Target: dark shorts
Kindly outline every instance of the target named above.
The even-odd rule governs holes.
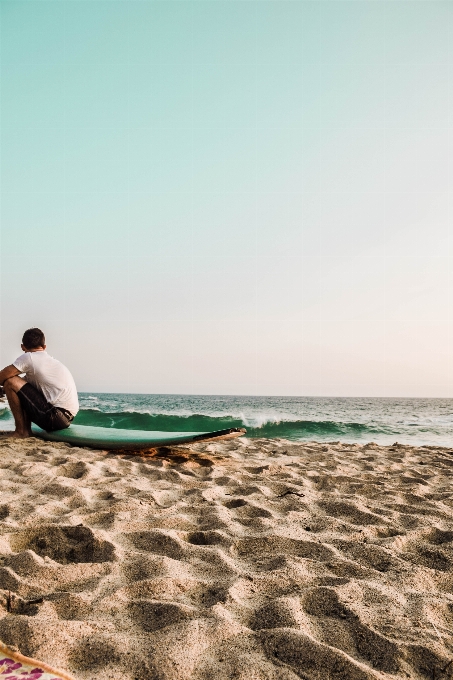
[[[23,409],[27,414],[32,422],[48,432],[68,428],[73,418],[70,412],[55,406],[49,403],[42,392],[29,383],[26,383],[17,393]]]

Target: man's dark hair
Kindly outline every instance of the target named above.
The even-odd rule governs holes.
[[[40,347],[44,347],[45,343],[45,337],[43,332],[38,328],[32,328],[27,330],[23,333],[22,343],[26,349],[35,349]]]

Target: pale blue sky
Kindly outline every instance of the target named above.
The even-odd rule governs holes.
[[[365,396],[453,396],[451,236],[452,2],[432,0],[327,1],[144,0],[2,0],[1,5],[1,181],[2,365],[16,358],[23,329],[37,324],[47,333],[50,352],[67,363],[81,390],[105,391]]]

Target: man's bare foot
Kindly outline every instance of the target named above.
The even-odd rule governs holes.
[[[1,433],[4,435],[3,436],[15,438],[27,438],[32,436],[32,433],[30,432],[21,433],[16,431],[11,431],[13,432],[7,432]]]

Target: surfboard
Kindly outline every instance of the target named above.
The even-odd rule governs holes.
[[[172,445],[203,441],[231,439],[245,434],[246,430],[242,428],[233,428],[212,432],[171,432],[130,430],[114,428],[104,428],[92,426],[72,425],[65,429],[52,432],[47,432],[32,423],[32,431],[33,435],[47,441],[60,442],[65,442],[75,446],[85,446],[98,449],[122,449],[133,450],[150,448],[156,446]]]

